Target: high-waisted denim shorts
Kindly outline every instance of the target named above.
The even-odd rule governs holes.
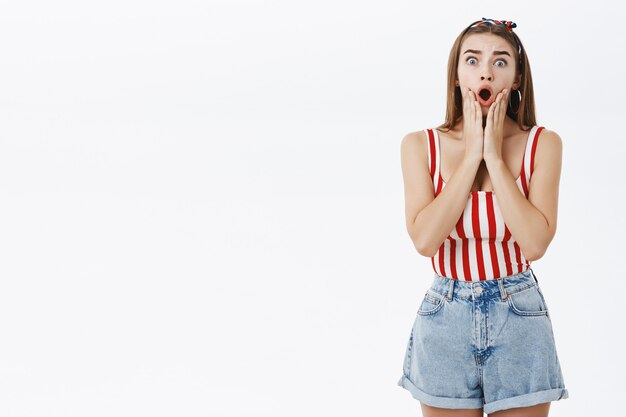
[[[568,398],[557,354],[552,325],[545,299],[532,268],[520,273],[487,281],[459,281],[435,274],[434,281],[422,299],[409,337],[404,360],[402,376],[397,384],[410,392],[414,398],[430,406],[450,409],[483,408],[486,414],[505,409],[528,406]]]

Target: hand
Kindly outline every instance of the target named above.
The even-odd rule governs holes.
[[[510,89],[506,89],[499,93],[489,109],[486,120],[484,139],[483,159],[487,162],[488,161],[502,160],[502,147],[504,127],[504,121],[506,116],[506,112]]]
[[[465,145],[465,158],[475,159],[479,161],[483,159],[483,138],[482,115],[482,111],[474,93],[469,87],[462,91],[463,101],[463,132],[462,134]]]

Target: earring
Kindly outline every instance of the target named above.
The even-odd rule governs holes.
[[[513,108],[512,104],[514,95],[512,95],[510,96],[508,105],[510,109],[513,114],[517,114],[519,110],[519,108],[521,101],[521,93],[519,89],[517,89],[513,90],[517,92],[517,104],[515,110]]]

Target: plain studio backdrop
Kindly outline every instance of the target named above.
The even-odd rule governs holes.
[[[115,1],[1,2],[0,83],[0,417],[43,416],[419,416],[419,402],[397,385],[409,332],[421,297],[434,278],[429,259],[416,253],[405,229],[400,143],[406,133],[438,125],[444,120],[447,58],[454,39],[466,25],[483,17],[515,21],[530,60],[536,95],[538,124],[560,133],[564,147],[557,235],[543,258],[532,263],[551,309],[557,347],[570,398],[553,403],[551,416],[621,415],[624,380],[623,326],[624,144],[624,13],[605,1],[576,6],[570,2],[426,2]]]

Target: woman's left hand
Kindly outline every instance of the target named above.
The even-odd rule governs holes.
[[[489,109],[488,115],[487,115],[484,135],[483,158],[485,161],[502,159],[502,148],[504,125],[510,89],[506,89],[499,93]]]

